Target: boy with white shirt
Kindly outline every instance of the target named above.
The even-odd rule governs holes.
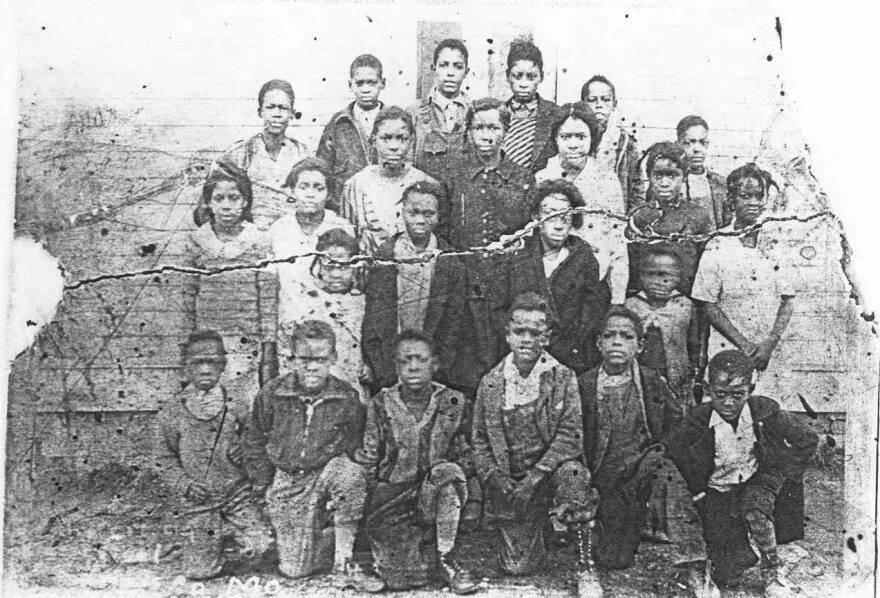
[[[669,455],[683,475],[701,517],[704,537],[712,564],[712,579],[720,585],[729,582],[758,561],[750,545],[750,538],[758,548],[765,596],[788,596],[789,590],[780,578],[777,544],[804,538],[803,507],[803,472],[816,450],[818,436],[771,399],[753,394],[752,374],[754,370],[751,359],[742,351],[730,350],[717,353],[708,364],[708,388],[712,402],[699,405],[690,414],[670,444]]]

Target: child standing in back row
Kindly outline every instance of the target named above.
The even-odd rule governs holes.
[[[326,126],[319,143],[316,155],[328,163],[332,173],[334,190],[330,198],[330,205],[333,210],[339,210],[341,193],[344,183],[355,174],[371,163],[375,155],[370,140],[376,116],[383,107],[383,103],[378,98],[385,85],[382,63],[372,54],[364,54],[355,58],[350,67],[349,87],[356,100],[334,115]]]

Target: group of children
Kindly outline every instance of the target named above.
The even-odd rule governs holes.
[[[434,49],[435,88],[409,111],[378,100],[385,83],[381,61],[367,54],[352,61],[349,85],[356,99],[327,123],[315,158],[285,132],[294,112],[294,90],[286,81],[268,81],[257,96],[264,132],[234,146],[212,166],[185,250],[191,266],[213,270],[184,284],[184,306],[192,333],[184,346],[183,390],[163,408],[162,420],[175,484],[184,500],[186,574],[195,580],[221,576],[231,556],[248,565],[272,562],[288,578],[329,571],[333,585],[371,592],[425,586],[434,570],[453,592],[467,595],[480,587],[456,556],[457,534],[479,527],[495,530],[498,565],[506,574],[525,575],[540,566],[548,543],[576,543],[584,561],[612,569],[629,567],[643,537],[668,540],[665,517],[668,490],[683,478],[698,510],[714,581],[726,584],[758,560],[748,541],[758,546],[766,595],[787,595],[774,546],[803,536],[802,472],[816,446],[816,436],[755,388],[774,380],[774,353],[794,310],[788,263],[761,219],[775,182],[753,163],[736,169],[725,180],[706,167],[709,126],[698,116],[680,121],[675,142],[658,143],[642,154],[618,113],[614,84],[597,74],[584,85],[580,101],[560,107],[539,96],[543,57],[532,41],[514,41],[507,55],[510,100],[469,99],[462,90],[469,54],[462,40],[447,39]],[[371,546],[372,572],[354,557],[357,537]],[[583,539],[596,532],[595,556]]]

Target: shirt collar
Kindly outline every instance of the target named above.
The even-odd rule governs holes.
[[[487,173],[494,172],[506,183],[510,182],[511,174],[508,162],[505,158],[503,152],[497,167],[489,168],[483,166],[476,154],[476,150],[472,146],[467,146],[463,151],[464,159],[469,162],[469,169],[466,171],[470,173],[470,179],[473,180],[479,175],[485,172]]]
[[[559,365],[558,361],[545,351],[542,352],[528,376],[523,379],[514,363],[512,351],[504,358],[503,373],[505,381],[511,381],[516,380],[523,381],[535,378]]]
[[[516,112],[523,111],[528,111],[530,115],[536,111],[538,106],[538,98],[537,93],[535,97],[532,101],[525,103],[519,102],[513,97],[511,97],[508,103],[510,109]]]
[[[466,109],[467,103],[465,93],[460,91],[458,95],[452,98],[448,98],[441,93],[440,93],[438,89],[434,88],[431,95],[431,102],[439,107],[444,112],[449,109],[451,104],[455,104]]]
[[[753,420],[748,401],[746,401],[740,414],[737,424],[737,429],[744,425],[749,426],[753,425]],[[722,423],[730,425],[713,409],[712,414],[710,418],[709,427],[712,428],[716,427]]]
[[[415,247],[407,232],[402,232],[395,242],[395,257],[413,257],[436,252],[438,244],[436,235],[432,233],[427,246],[424,250]]]
[[[649,303],[646,293],[643,290],[639,290],[635,296],[646,303]],[[679,291],[675,290],[674,289],[668,300],[671,301],[682,295]]]

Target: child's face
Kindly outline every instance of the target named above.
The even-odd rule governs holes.
[[[591,139],[591,134],[588,125],[578,118],[568,118],[560,127],[557,133],[556,140],[560,157],[563,162],[574,163],[582,163],[587,157],[590,151]]]
[[[512,313],[507,325],[506,340],[517,363],[532,363],[537,360],[548,341],[549,331],[546,314],[541,311],[517,310]]]
[[[264,95],[263,102],[258,113],[264,122],[264,130],[273,135],[280,135],[284,133],[288,125],[293,113],[293,104],[290,97],[283,91],[275,89],[269,91]]]
[[[440,52],[434,65],[434,69],[436,77],[436,86],[439,91],[447,97],[454,97],[458,95],[463,81],[468,72],[468,65],[462,53],[458,50],[451,48],[443,48]]]
[[[349,293],[353,287],[355,280],[355,270],[353,265],[346,263],[353,257],[347,248],[339,246],[332,246],[324,250],[327,257],[322,256],[318,257],[318,278],[323,282],[323,286],[326,291],[332,293]]]
[[[642,342],[638,337],[636,328],[630,319],[622,316],[612,316],[609,320],[597,339],[597,345],[604,363],[608,365],[619,366],[629,365],[642,349]]]
[[[299,339],[294,343],[292,361],[292,370],[299,385],[307,391],[318,391],[326,386],[330,373],[330,369],[337,360],[337,356],[329,340],[323,339]]]
[[[558,249],[562,247],[572,228],[572,219],[573,215],[570,211],[560,215],[559,212],[571,209],[571,204],[567,197],[560,193],[553,193],[542,199],[538,213],[532,216],[541,222],[539,230],[541,238],[546,246],[552,249]],[[552,213],[557,215],[549,217]]]
[[[752,391],[751,379],[721,371],[711,375],[709,382],[709,391],[713,408],[725,421],[732,424],[738,420],[742,410]]]
[[[754,224],[763,213],[766,205],[766,197],[759,181],[753,178],[744,178],[739,181],[735,188],[733,196],[733,204],[736,219],[738,223],[749,225]]]
[[[313,215],[323,212],[326,202],[328,194],[327,182],[324,174],[318,171],[305,171],[300,173],[292,192],[296,205],[296,213],[303,215]]]
[[[669,160],[661,158],[656,161],[649,176],[649,185],[654,197],[660,201],[666,203],[673,201],[679,196],[684,179],[684,174],[682,169],[677,165]]]
[[[670,256],[660,255],[650,255],[643,261],[639,276],[642,289],[651,301],[667,302],[680,282],[680,270],[679,263]]]
[[[594,81],[588,87],[586,96],[584,100],[593,111],[597,118],[603,125],[607,124],[610,115],[616,106],[616,99],[613,91],[609,85],[599,81]]]
[[[208,206],[213,214],[215,223],[226,226],[234,225],[241,221],[243,213],[246,203],[245,199],[234,182],[230,181],[219,181],[215,187],[208,202]]]
[[[377,154],[379,164],[386,169],[393,170],[401,168],[409,151],[412,140],[412,136],[406,123],[402,120],[385,120],[380,123],[374,139],[374,143]]]
[[[354,71],[354,75],[349,81],[349,86],[359,106],[364,109],[371,110],[378,105],[379,96],[385,85],[385,80],[380,75],[376,69],[371,67],[357,67]]]
[[[494,155],[500,151],[505,132],[504,126],[502,122],[499,110],[495,109],[482,110],[474,114],[470,129],[470,134],[475,147],[478,152],[483,155]]]
[[[507,73],[507,79],[514,97],[518,101],[523,103],[532,101],[535,97],[538,86],[542,80],[542,73],[536,64],[528,60],[519,60],[514,63]]]
[[[418,392],[429,387],[434,374],[437,368],[437,363],[427,343],[417,340],[404,340],[398,345],[396,353],[396,369],[399,381],[408,390]]]
[[[429,193],[411,192],[404,203],[403,207],[402,216],[408,235],[413,239],[424,239],[434,232],[438,223],[438,199]]]
[[[708,130],[700,124],[687,129],[679,141],[679,145],[684,149],[687,158],[689,169],[699,172],[704,168],[709,145]]]
[[[221,346],[212,341],[203,341],[192,344],[187,350],[185,366],[187,380],[196,388],[202,391],[206,391],[216,386],[225,367],[227,362]]]

